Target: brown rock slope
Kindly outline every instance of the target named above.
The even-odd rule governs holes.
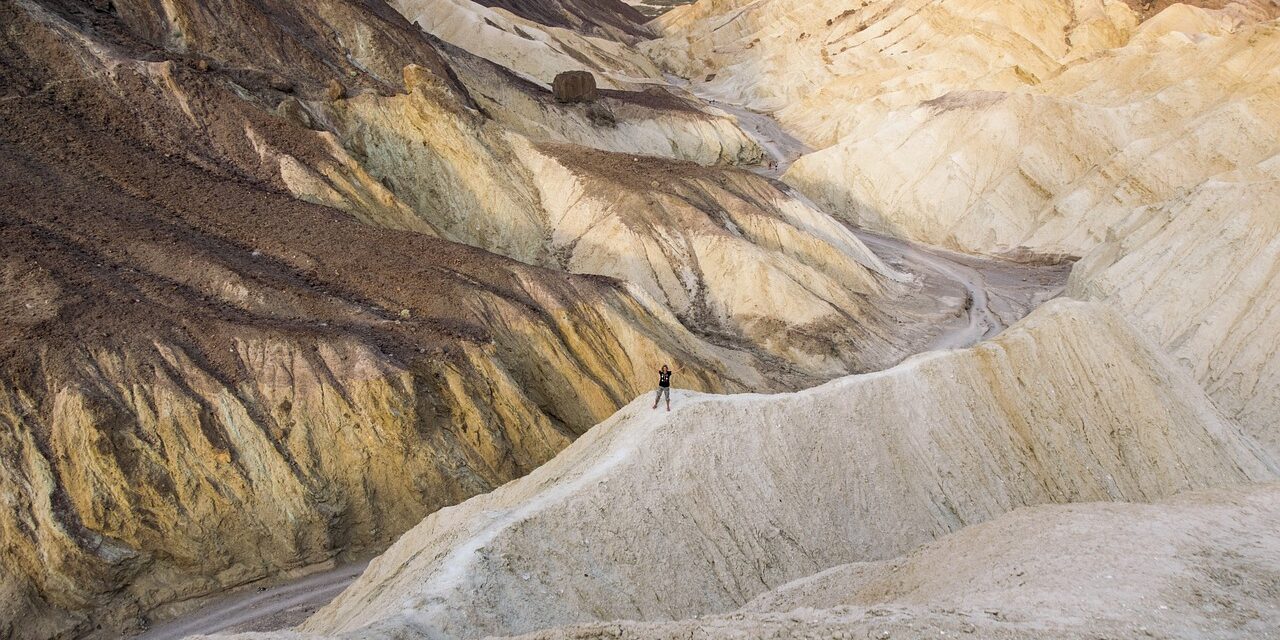
[[[342,2],[167,3],[164,17],[147,3],[20,2],[0,4],[0,378],[0,493],[0,637],[112,636],[171,613],[170,604],[294,567],[379,548],[429,512],[530,471],[641,390],[640,376],[662,360],[686,363],[686,384],[711,390],[765,385],[752,358],[706,345],[656,305],[614,281],[549,272],[431,237],[414,216],[379,220],[299,201],[289,194],[299,175],[376,197],[378,181],[336,162],[331,139],[272,112],[291,97],[317,101],[336,82],[344,93],[394,93],[410,61],[457,104],[465,103],[440,60],[402,19],[382,5]]]
[[[478,4],[489,7],[504,9],[529,20],[546,25],[567,28],[593,35],[633,41],[653,35],[642,25],[648,19],[635,8],[619,0],[560,0],[553,2],[545,0],[479,0]]]

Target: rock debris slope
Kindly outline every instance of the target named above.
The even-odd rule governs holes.
[[[308,637],[411,638],[478,638],[588,621],[673,619],[733,610],[772,588],[838,564],[886,560],[936,538],[1025,505],[1096,500],[1153,500],[1195,488],[1275,477],[1275,466],[1216,412],[1196,385],[1117,316],[1094,303],[1051,302],[999,337],[972,349],[923,355],[885,372],[847,378],[792,395],[719,397],[680,394],[680,410],[669,419],[640,399],[588,433],[551,462],[519,481],[428,517],[371,564],[359,581],[301,627]]]

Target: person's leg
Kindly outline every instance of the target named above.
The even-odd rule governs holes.
[[[670,409],[670,387],[666,388],[665,387],[666,408],[669,413]]]
[[[661,399],[664,388],[663,387],[659,387],[655,396],[654,405],[653,403],[653,408],[656,409]]]

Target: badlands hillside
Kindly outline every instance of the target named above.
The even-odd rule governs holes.
[[[18,0],[0,4],[0,235],[0,426],[0,490],[0,636],[21,638],[110,637],[147,628],[232,587],[374,554],[428,514],[529,472],[645,390],[660,363],[678,365],[682,387],[717,392],[798,389],[848,372],[882,369],[969,324],[969,284],[937,270],[890,266],[841,223],[735,163],[761,161],[762,150],[729,116],[690,97],[618,83],[592,105],[559,105],[539,78],[481,57],[507,40],[473,40],[471,51],[447,44],[382,2],[173,2]],[[506,28],[588,43],[661,76],[656,67],[624,44],[648,33],[620,4],[594,1],[577,4],[520,3],[514,10],[457,5]],[[1051,269],[1040,286],[1006,288],[1004,325],[1064,283]]]
[[[1280,5],[1272,0],[1211,0],[1190,4],[1109,0],[702,0],[695,2],[592,0],[110,0],[0,0],[0,497],[0,638],[127,638],[172,621],[182,634],[256,630],[243,638],[720,637],[1263,638],[1280,629],[1280,322]],[[180,624],[202,605],[378,555],[356,581],[304,621],[234,612],[211,624]],[[678,366],[672,413],[651,410],[654,373],[663,362]],[[556,76],[589,70],[597,91],[556,96]]]
[[[1072,296],[1107,300],[1190,369],[1222,410],[1279,454],[1280,380],[1274,344],[1279,289],[1270,285],[1275,268],[1280,137],[1280,2],[1252,1],[1184,4],[1083,1],[1062,2],[912,1],[810,3],[794,0],[762,2],[703,2],[673,10],[656,22],[665,38],[644,45],[663,65],[692,80],[694,92],[770,112],[810,149],[782,178],[833,214],[862,227],[962,251],[1027,259],[1066,255],[1085,258],[1073,273]]]

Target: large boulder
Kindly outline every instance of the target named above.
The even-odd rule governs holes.
[[[556,101],[563,103],[594,102],[597,98],[597,88],[594,76],[590,71],[570,71],[557,74],[553,81],[553,91]]]

